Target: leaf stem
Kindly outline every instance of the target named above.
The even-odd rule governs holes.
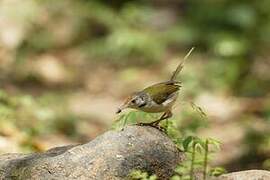
[[[192,145],[192,156],[190,170],[190,179],[193,180],[194,169],[195,157],[195,148],[196,144],[193,140]]]
[[[203,180],[206,180],[207,173],[208,159],[208,147],[209,143],[208,139],[206,139],[205,146],[204,162],[204,164],[203,169],[204,167],[203,172]]]

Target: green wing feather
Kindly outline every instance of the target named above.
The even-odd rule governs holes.
[[[157,104],[161,104],[168,99],[169,96],[173,93],[179,90],[181,86],[180,87],[179,82],[171,81],[167,81],[169,82],[166,82],[155,84],[144,89],[143,91],[149,94],[152,98]]]

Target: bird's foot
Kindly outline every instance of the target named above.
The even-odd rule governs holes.
[[[136,125],[141,126],[150,126],[155,128],[163,132],[166,132],[165,128],[159,125],[159,122],[152,122],[150,123],[139,123]]]

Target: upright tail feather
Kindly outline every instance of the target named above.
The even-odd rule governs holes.
[[[170,81],[175,81],[176,78],[179,73],[180,73],[184,66],[184,64],[186,60],[191,54],[195,48],[196,47],[192,47],[189,51],[185,56],[182,62],[178,65],[171,78]]]

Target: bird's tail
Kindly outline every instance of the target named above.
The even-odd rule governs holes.
[[[177,67],[170,79],[170,81],[175,81],[178,74],[180,73],[184,66],[184,64],[186,60],[191,54],[192,52],[195,48],[196,47],[192,47],[189,51],[185,56],[183,60]]]

